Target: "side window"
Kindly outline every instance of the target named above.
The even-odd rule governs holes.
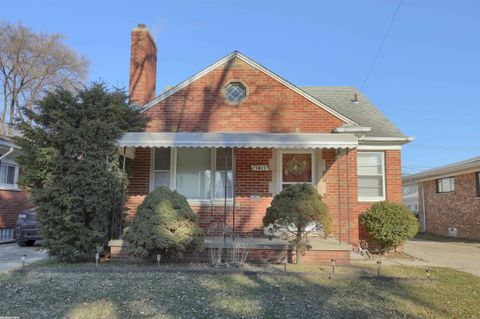
[[[0,163],[0,186],[13,187],[17,187],[17,182],[18,166],[8,163]]]
[[[455,181],[454,177],[449,177],[445,178],[439,179],[437,181],[437,193],[446,193],[455,191]]]
[[[384,188],[385,185],[384,152],[358,152],[357,159],[358,189],[358,196],[360,201],[379,201],[385,199]]]
[[[477,172],[476,175],[476,184],[477,196],[480,197],[480,172]]]
[[[154,176],[153,184],[154,188],[161,186],[170,187],[171,183],[171,164],[170,166],[171,158],[171,148],[155,148],[153,168],[153,172]]]

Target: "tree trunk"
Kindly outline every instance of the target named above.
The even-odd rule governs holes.
[[[301,264],[302,262],[302,253],[300,249],[298,248],[296,248],[296,264]]]
[[[301,264],[302,258],[302,248],[301,250],[302,243],[302,232],[299,228],[299,230],[297,230],[296,239],[296,264]]]

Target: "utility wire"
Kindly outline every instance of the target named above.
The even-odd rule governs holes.
[[[361,85],[360,90],[364,90],[363,89],[372,71],[381,52],[392,27],[395,20],[404,0],[400,0],[400,1],[394,14],[392,18],[378,50],[377,51],[375,56]]]

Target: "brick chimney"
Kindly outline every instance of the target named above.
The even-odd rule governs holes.
[[[142,106],[154,98],[156,93],[156,68],[157,50],[155,42],[153,38],[144,24],[138,24],[138,26],[132,30],[131,39],[130,73],[129,86],[130,102],[138,104]]]

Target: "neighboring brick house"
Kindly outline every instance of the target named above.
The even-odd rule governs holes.
[[[419,212],[421,225],[423,231],[439,235],[457,237],[480,240],[480,156],[470,159],[405,177],[403,182],[411,184],[415,182],[418,186],[419,202]]]
[[[130,178],[126,202],[131,218],[146,195],[157,186],[167,186],[185,195],[199,216],[202,227],[207,228],[211,223],[227,221],[237,236],[264,236],[262,219],[274,195],[288,185],[301,182],[312,183],[323,196],[333,218],[332,234],[341,242],[356,244],[367,235],[359,224],[359,216],[375,202],[383,200],[402,203],[401,151],[402,145],[411,141],[354,87],[297,87],[244,55],[235,51],[179,84],[157,95],[155,90],[156,68],[156,44],[145,26],[140,25],[132,31],[130,70],[130,97],[150,119],[144,132],[126,134],[117,142],[127,155],[126,169]]]
[[[18,213],[28,208],[28,192],[22,191],[18,188],[18,178],[20,170],[16,158],[20,153],[20,149],[8,138],[0,136],[0,242],[6,240],[11,240],[14,236],[14,229]]]

